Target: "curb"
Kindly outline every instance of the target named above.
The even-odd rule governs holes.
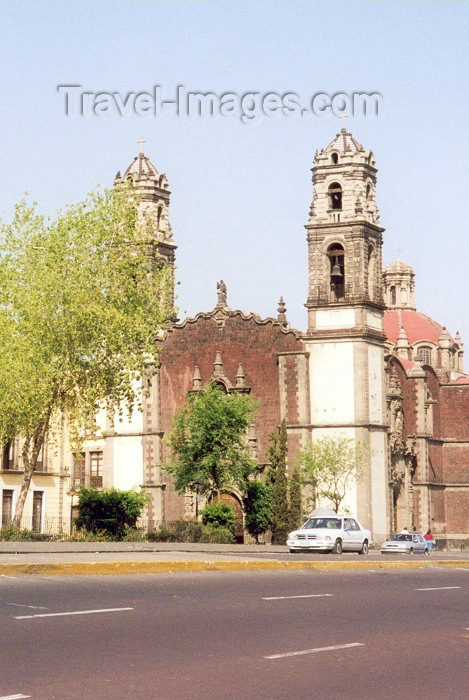
[[[219,572],[250,571],[298,571],[302,570],[327,571],[387,569],[400,569],[409,568],[416,569],[440,567],[459,567],[469,568],[469,561],[452,560],[427,562],[423,561],[343,562],[337,561],[325,562],[265,560],[259,561],[251,560],[215,561],[150,561],[128,562],[81,562],[59,563],[10,563],[0,564],[0,576],[5,576],[29,574],[64,575],[115,575],[136,574],[187,573],[213,571]]]

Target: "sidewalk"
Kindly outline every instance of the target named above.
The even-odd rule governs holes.
[[[429,557],[419,556],[382,556],[378,550],[371,550],[367,556],[352,554],[335,555],[323,554],[290,554],[287,546],[257,545],[225,545],[209,544],[133,542],[15,542],[0,542],[0,577],[24,574],[97,574],[160,573],[213,571],[257,571],[316,570],[320,571],[337,570],[403,568],[422,568],[430,566],[447,566],[469,567],[469,554],[457,552],[436,552]]]

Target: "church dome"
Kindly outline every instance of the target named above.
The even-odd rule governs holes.
[[[398,309],[394,310],[388,310],[384,313],[383,324],[387,339],[390,342],[395,346],[397,342],[402,328],[407,338],[409,345],[425,341],[438,346],[440,337],[443,331],[445,331],[444,327],[429,317],[417,311],[408,309]],[[448,333],[451,344],[454,344],[454,340]]]
[[[125,172],[123,178],[126,179],[130,177],[137,179],[158,178],[159,174],[155,167],[148,158],[142,152],[136,156]]]
[[[328,152],[335,151],[343,154],[360,152],[364,151],[363,146],[355,140],[351,133],[347,132],[345,128],[343,128],[340,133],[338,133],[333,141],[329,144],[325,150],[326,154]]]
[[[396,274],[400,275],[404,274],[408,274],[415,275],[414,270],[411,265],[401,260],[397,259],[386,266],[385,271],[384,269],[384,274],[388,275],[392,274]]]

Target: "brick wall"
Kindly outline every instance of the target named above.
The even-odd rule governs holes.
[[[216,353],[220,352],[223,368],[223,375],[234,387],[239,364],[241,364],[245,375],[245,385],[251,389],[251,395],[262,402],[255,419],[258,444],[258,459],[261,463],[266,461],[266,450],[268,446],[268,436],[282,420],[279,383],[279,353],[285,353],[284,387],[286,418],[289,423],[298,423],[300,415],[299,398],[300,394],[297,376],[297,357],[294,353],[299,353],[304,357],[301,341],[293,331],[285,331],[280,324],[272,321],[261,321],[256,317],[232,311],[221,320],[214,314],[201,314],[194,319],[173,327],[163,345],[159,357],[161,365],[159,372],[160,388],[160,416],[159,425],[164,432],[170,428],[175,412],[186,400],[188,391],[192,390],[195,367],[199,368],[203,384],[209,382],[213,374]],[[293,435],[290,439],[290,446],[294,448],[298,441]]]

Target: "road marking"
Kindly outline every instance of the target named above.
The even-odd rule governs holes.
[[[422,588],[418,588],[414,590],[420,591],[424,591],[443,590],[448,590],[459,589],[462,587],[460,586],[449,586],[445,587],[436,587]]]
[[[329,597],[330,597],[334,594],[310,594],[308,595],[299,595],[287,596],[267,597],[263,597],[262,600],[282,600],[286,599],[305,598]]]
[[[365,646],[361,643],[350,643],[346,644],[326,647],[316,648],[305,650],[272,655],[263,657],[266,659],[274,659],[304,655],[321,652],[327,651],[331,651],[349,648],[356,647]]]
[[[31,696],[26,696],[22,694],[17,694],[13,695],[5,696],[0,697],[0,700],[19,700],[29,698],[31,698]]]
[[[41,618],[50,617],[67,616],[78,615],[93,614],[111,612],[126,611],[133,610],[133,607],[126,607],[124,608],[116,608],[104,609],[88,610],[68,612],[54,613],[47,613],[37,614],[22,616],[15,616],[14,620],[15,619],[21,620],[24,619]]]
[[[11,603],[6,603],[6,605],[10,606],[14,606],[27,608],[32,609],[43,609],[41,610],[49,609],[48,607],[42,606],[35,606],[23,604]],[[0,700],[2,700],[1,697]]]

